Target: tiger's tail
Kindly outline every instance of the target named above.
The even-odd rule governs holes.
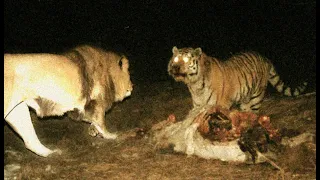
[[[275,66],[272,66],[269,73],[270,76],[268,80],[273,87],[279,92],[285,95],[286,96],[297,96],[301,94],[301,93],[305,91],[308,83],[307,82],[303,82],[302,85],[299,86],[295,88],[293,88],[286,86],[282,80],[280,78],[274,67]]]

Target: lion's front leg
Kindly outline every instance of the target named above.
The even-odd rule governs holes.
[[[104,105],[100,105],[95,101],[91,103],[89,104],[91,104],[86,110],[85,115],[85,119],[86,119],[90,120],[91,124],[91,125],[89,128],[89,135],[94,136],[94,137],[97,136],[101,135],[103,138],[108,139],[116,139],[117,137],[118,136],[114,133],[110,133],[107,129],[106,127],[105,116],[105,107]]]
[[[5,119],[8,124],[13,128],[15,132],[19,134],[23,140],[27,149],[28,149],[40,156],[45,157],[46,157],[51,154],[56,152],[61,155],[61,150],[57,149],[53,150],[51,150],[43,145],[38,138],[35,131],[26,102],[22,102],[22,103],[17,105],[7,116]]]

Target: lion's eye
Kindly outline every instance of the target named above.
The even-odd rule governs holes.
[[[179,57],[175,57],[174,59],[174,63],[175,61],[177,63],[179,59],[177,58]]]
[[[183,57],[183,60],[186,64],[189,60],[189,58],[187,57]]]

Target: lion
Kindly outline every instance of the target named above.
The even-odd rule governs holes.
[[[105,112],[109,110],[114,102],[121,101],[132,94],[133,86],[130,78],[129,67],[129,62],[127,58],[111,51],[105,51],[97,47],[86,45],[81,45],[63,54],[33,53],[35,54],[4,54],[4,119],[23,140],[26,148],[40,156],[46,157],[55,152],[62,152],[58,149],[52,150],[44,146],[38,138],[32,123],[29,111],[29,107],[35,110],[38,117],[59,116],[69,113],[76,119],[91,123],[89,134],[93,136],[101,135],[105,139],[115,139],[118,135],[107,131],[105,119]]]

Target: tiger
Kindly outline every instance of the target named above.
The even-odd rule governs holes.
[[[89,45],[80,45],[64,53],[59,54],[39,53],[15,54],[4,54],[4,119],[23,140],[26,148],[40,156],[45,157],[56,152],[60,154],[62,150],[56,149],[50,149],[43,145],[38,138],[32,123],[29,108],[34,109],[38,117],[59,116],[70,113],[79,120],[91,123],[89,130],[89,134],[93,136],[101,135],[104,139],[115,139],[117,134],[109,132],[106,127],[105,114],[111,107],[114,102],[118,102],[130,96],[133,89],[133,85],[130,79],[129,66],[129,62],[126,57],[111,51],[106,51],[100,48]]]
[[[285,85],[279,76],[270,60],[264,57],[258,53],[253,51],[247,52],[241,52],[232,56],[224,62],[216,58],[208,56],[204,53],[200,47],[196,48],[187,47],[178,49],[175,45],[172,49],[173,54],[168,64],[168,74],[173,77],[174,80],[186,84],[191,95],[193,103],[193,108],[199,108],[216,105],[229,109],[236,109],[248,112],[259,113],[266,90],[268,82],[279,92],[284,94],[286,96],[297,96],[304,92],[308,83],[306,82],[295,88],[291,88]]]

